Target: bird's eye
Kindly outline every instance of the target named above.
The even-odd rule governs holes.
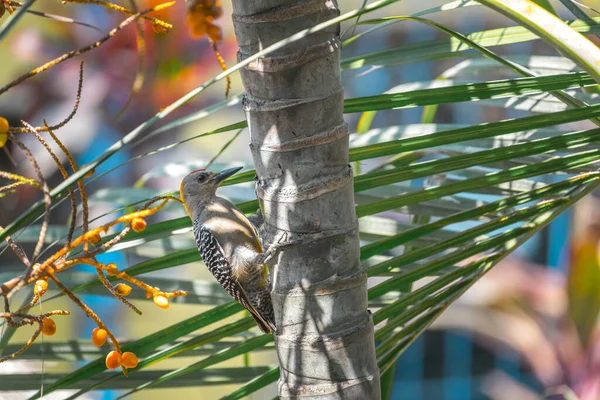
[[[199,183],[202,183],[206,181],[207,177],[207,175],[205,174],[198,174],[197,178],[196,178]]]

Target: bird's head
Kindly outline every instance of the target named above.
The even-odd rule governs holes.
[[[202,205],[207,203],[211,198],[215,196],[216,191],[222,181],[240,171],[244,167],[235,167],[219,172],[209,171],[205,169],[201,169],[190,172],[182,181],[180,185],[180,197],[189,215],[191,215],[190,205]]]

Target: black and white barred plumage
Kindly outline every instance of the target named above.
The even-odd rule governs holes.
[[[197,247],[206,266],[222,287],[237,301],[250,312],[263,332],[268,333],[275,330],[274,315],[270,294],[270,283],[266,274],[254,273],[246,276],[247,281],[239,282],[236,278],[236,274],[221,245],[210,229],[196,218],[193,222],[193,230]]]

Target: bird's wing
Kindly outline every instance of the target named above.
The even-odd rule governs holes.
[[[193,228],[196,243],[204,263],[223,288],[237,301],[246,309],[250,312],[263,332],[268,333],[271,331],[270,324],[254,307],[249,300],[247,295],[240,283],[233,276],[231,266],[225,255],[222,247],[211,231],[198,222],[194,221]]]
[[[258,231],[258,227],[256,226],[244,215],[244,217],[248,222],[250,226],[254,233],[255,238],[255,242],[256,248],[258,252],[263,252],[262,244],[261,244],[260,240],[260,236]]]

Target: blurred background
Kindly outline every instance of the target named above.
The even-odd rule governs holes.
[[[598,250],[600,235],[600,210],[598,198],[591,195],[528,242],[474,286],[401,356],[395,370],[392,400],[442,399],[447,400],[525,400],[564,395],[548,392],[546,388],[578,387],[582,392],[600,387],[600,371],[593,345],[597,337],[596,316],[600,304]],[[145,25],[146,53],[143,65],[144,84],[121,113],[130,96],[138,64],[135,23],[129,26],[101,47],[34,77],[0,97],[0,114],[16,127],[22,119],[34,125],[59,122],[73,109],[80,61],[85,63],[82,102],[74,119],[57,133],[81,165],[91,161],[122,136],[172,102],[222,71],[207,39],[192,39],[185,23],[185,4],[181,1],[158,16],[175,26],[169,33],[158,33]],[[244,119],[239,96],[244,91],[238,74],[233,74],[231,94],[225,100],[225,82],[217,83],[174,113],[173,119],[227,100],[231,105],[183,127],[167,130],[117,154],[98,169],[88,187],[95,225],[103,221],[103,214],[149,196],[178,190],[181,178],[190,170],[203,167],[235,136],[235,140],[214,161],[212,168],[237,165],[253,168],[247,130],[197,138],[173,147],[168,146]],[[98,29],[27,14],[0,44],[0,75],[3,85],[19,75],[63,53],[91,43],[125,19],[122,15],[92,4],[65,4],[50,1],[36,4],[36,9],[82,21]],[[187,303],[183,297],[166,313],[143,300],[133,301],[145,314],[139,318],[116,300],[87,293],[83,298],[121,337],[134,338],[145,335],[211,307]],[[348,69],[343,72],[346,98],[380,94],[402,84],[431,81],[459,61],[451,59],[387,67]],[[433,28],[404,21],[378,31],[343,48],[343,58],[400,45],[445,37]],[[507,110],[481,102],[440,105],[434,122],[470,125],[531,114],[514,108]],[[441,21],[460,32],[470,33],[514,24],[482,7],[471,7],[466,11],[444,13]],[[212,376],[202,376],[202,388],[162,388],[135,394],[132,398],[157,399],[166,396],[189,396],[214,400],[234,389],[238,385],[221,385],[217,369]],[[85,361],[64,364],[49,359],[43,363],[26,357],[0,365],[0,390],[13,371],[67,372]],[[180,288],[179,283],[203,285],[208,279],[206,271],[194,262],[151,275],[164,280],[164,290]],[[133,253],[116,251],[103,255],[100,261],[128,265],[183,247],[181,243],[139,247]],[[88,338],[94,324],[76,309],[74,317],[58,319],[58,334],[43,341],[67,341],[75,337]],[[0,200],[0,225],[5,226],[39,197],[39,192],[25,189]],[[228,66],[235,65],[237,47],[230,18],[232,5],[225,0],[223,17],[216,22],[224,32],[219,49]],[[371,128],[420,123],[423,108],[379,111]],[[499,55],[521,54],[556,55],[554,50],[540,41],[498,47]],[[61,180],[55,164],[31,136],[23,140],[36,153],[51,187]],[[400,2],[369,17],[400,15],[440,5],[445,1]],[[28,163],[11,147],[0,155],[0,168],[31,176]],[[234,359],[221,366],[270,365],[277,361],[272,350],[251,355],[251,359]],[[254,198],[252,185],[223,188],[223,194],[239,202]],[[0,276],[17,273],[21,267],[8,251],[0,253]],[[70,209],[66,204],[53,213],[53,223],[65,223]],[[216,304],[229,300],[212,286],[205,288]],[[275,386],[252,395],[252,399],[270,399],[276,394]],[[65,299],[59,299],[41,307],[74,309]],[[359,7],[362,1],[340,1],[341,12]],[[0,399],[27,398],[24,392],[0,392]],[[118,393],[107,391],[81,397],[113,399]],[[345,115],[352,131],[356,128],[360,114]],[[158,220],[185,214],[174,206]],[[177,367],[182,358],[168,359],[159,368]],[[81,266],[71,278],[73,282],[91,271]],[[25,329],[14,337],[17,342],[26,340],[32,332]],[[144,9],[160,2],[152,0],[140,0],[137,7]],[[559,4],[555,7],[564,18],[573,19]],[[65,392],[56,392],[47,398],[66,398]],[[351,26],[345,23],[342,32]]]

